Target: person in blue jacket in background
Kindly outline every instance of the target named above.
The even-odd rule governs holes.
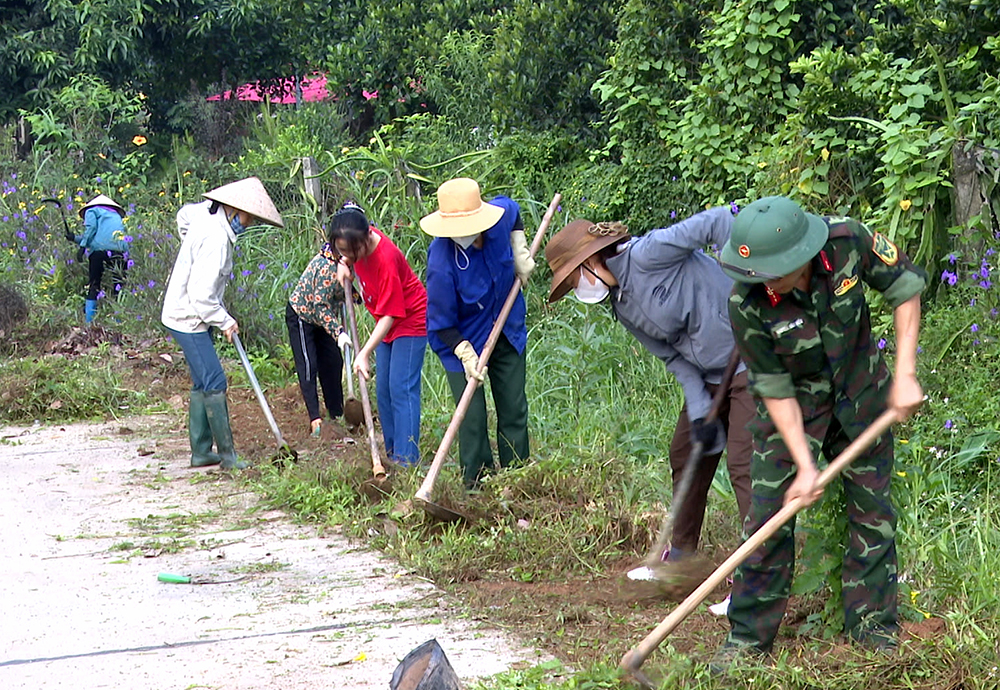
[[[526,283],[535,265],[528,249],[517,203],[502,195],[484,204],[477,181],[458,177],[442,184],[437,191],[439,210],[421,219],[420,224],[425,233],[435,237],[428,250],[427,275],[427,340],[445,368],[450,389],[457,405],[470,379],[482,383],[488,374],[497,417],[497,442],[500,468],[518,464],[529,458],[528,407],[525,391],[527,330],[525,322],[526,310],[523,294],[518,294],[484,373],[476,371],[478,359],[515,280]],[[464,483],[467,490],[477,489],[484,474],[496,468],[488,437],[485,394],[480,386],[459,429],[459,451]]]
[[[81,249],[89,252],[89,271],[88,290],[85,305],[85,319],[88,324],[92,322],[96,313],[105,268],[110,267],[113,286],[113,293],[116,297],[123,287],[126,278],[129,243],[124,229],[123,220],[126,212],[120,205],[105,195],[98,195],[80,209],[79,214],[85,224],[85,232],[72,238]]]

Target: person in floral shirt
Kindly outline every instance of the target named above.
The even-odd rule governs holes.
[[[327,241],[317,255],[313,257],[301,275],[287,303],[285,318],[300,388],[310,418],[311,432],[315,437],[321,434],[322,423],[317,386],[317,377],[322,388],[324,401],[331,419],[343,415],[343,392],[341,375],[343,360],[340,348],[351,341],[345,332],[340,317],[343,312],[344,288],[337,280],[336,273],[339,256]]]

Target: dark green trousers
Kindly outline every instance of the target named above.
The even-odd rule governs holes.
[[[895,545],[896,518],[890,498],[890,482],[893,464],[893,436],[888,431],[841,474],[847,505],[848,536],[843,555],[843,599],[846,632],[854,639],[877,644],[894,636],[897,630],[897,565]],[[736,571],[728,614],[731,624],[728,645],[753,647],[762,652],[770,651],[784,615],[792,581],[795,554],[794,517],[750,555]],[[776,431],[762,439],[755,433],[751,469],[752,491],[750,512],[744,524],[744,540],[781,509],[785,492],[795,476],[795,467],[781,436]],[[805,429],[814,457],[835,458],[851,441],[831,413],[805,420]]]
[[[526,353],[519,354],[502,334],[489,360],[487,374],[496,411],[498,456],[501,468],[519,464],[529,457],[529,441],[527,428],[528,408],[525,391]],[[459,430],[459,454],[466,488],[475,488],[485,472],[492,471],[495,467],[487,431],[487,412],[484,386],[478,386]],[[464,372],[449,372],[445,372],[456,405],[461,398],[467,384]]]

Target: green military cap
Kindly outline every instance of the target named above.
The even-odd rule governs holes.
[[[805,265],[822,249],[829,236],[829,229],[825,221],[818,216],[804,212],[800,206],[786,197],[775,196],[762,198],[745,207],[734,220],[730,237],[721,252],[720,261],[723,270],[738,282],[759,283],[780,278]]]

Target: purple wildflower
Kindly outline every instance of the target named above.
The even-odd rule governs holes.
[[[978,332],[979,329],[978,324],[974,323],[971,326],[970,330],[973,334],[974,333]]]
[[[951,419],[945,421],[944,428],[947,429],[952,429],[954,425]]]
[[[154,288],[156,285],[156,281],[151,279],[148,282],[148,287],[150,288]]]
[[[248,269],[244,269],[241,271],[241,275],[244,276],[248,276],[252,274],[252,272]]]
[[[266,270],[266,264],[262,263],[258,264],[258,268],[261,272],[262,271]]]
[[[946,270],[942,272],[941,277],[942,282],[947,282],[948,284],[953,286],[957,283],[958,277],[956,273]]]
[[[948,263],[954,265],[956,261],[957,257],[954,253],[950,253],[947,258],[948,259]]]
[[[978,285],[984,289],[990,289],[992,285],[991,281],[987,280],[982,280]]]
[[[881,350],[885,349],[887,343],[885,339],[881,337],[877,343],[877,346],[880,351]]]

